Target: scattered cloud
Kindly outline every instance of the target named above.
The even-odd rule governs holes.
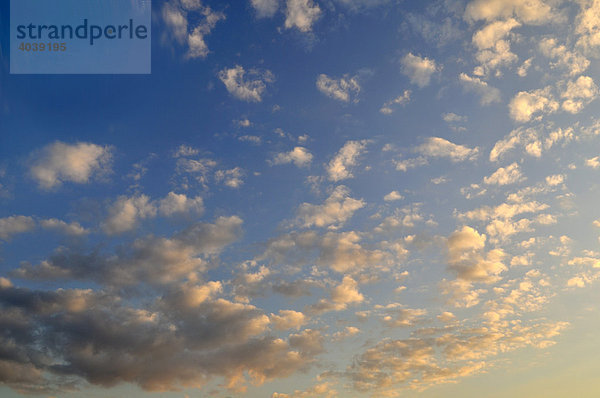
[[[242,66],[236,65],[235,67],[221,70],[218,75],[219,79],[223,82],[228,92],[233,96],[238,99],[249,102],[261,102],[268,83],[274,82],[274,76],[269,70],[261,71],[252,68],[247,74]]]

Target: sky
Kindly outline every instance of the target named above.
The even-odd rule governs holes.
[[[0,1],[0,394],[4,397],[343,397],[598,397],[600,238],[600,124],[599,113],[600,0],[238,0],[153,0],[152,5],[152,73],[147,75],[9,75],[9,1]]]

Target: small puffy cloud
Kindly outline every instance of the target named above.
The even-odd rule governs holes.
[[[36,225],[35,221],[32,217],[24,216],[8,216],[10,217],[0,218],[0,239],[7,240],[13,235],[28,232],[34,229]]]
[[[383,104],[383,105],[380,109],[380,113],[387,115],[394,113],[393,105],[405,105],[410,102],[411,90],[404,90],[403,94]]]
[[[563,69],[567,69],[569,75],[574,76],[581,74],[589,67],[590,61],[582,55],[577,52],[569,51],[565,45],[558,45],[556,38],[543,38],[539,45],[540,50],[543,55],[554,60],[556,60],[549,65],[554,68],[559,67]]]
[[[499,41],[508,35],[512,29],[521,25],[519,22],[512,18],[501,21],[496,21],[485,26],[474,34],[472,40],[473,44],[480,50],[496,47]]]
[[[499,274],[507,269],[502,262],[505,255],[503,251],[499,249],[494,249],[486,253],[484,251],[486,236],[478,233],[475,229],[465,226],[461,229],[456,231],[450,235],[447,241],[449,267],[458,274],[458,278],[470,282],[478,282],[492,283],[499,279]]]
[[[298,167],[303,167],[307,166],[312,162],[313,156],[306,148],[302,147],[295,147],[294,149],[288,152],[279,153],[272,159],[271,163],[275,165],[286,164],[292,163]]]
[[[468,91],[473,92],[480,96],[480,101],[481,105],[488,105],[492,103],[500,101],[500,91],[496,88],[491,86],[486,82],[477,77],[471,77],[464,73],[459,74],[459,79],[462,85],[464,90]]]
[[[316,314],[331,311],[343,311],[351,304],[360,303],[364,301],[364,296],[358,291],[358,284],[351,276],[344,276],[344,277],[341,283],[330,290],[330,299],[323,299],[308,308],[309,311]]]
[[[150,200],[148,196],[142,195],[132,197],[120,196],[117,200],[109,209],[109,215],[102,225],[104,232],[110,235],[116,235],[134,229],[140,219],[151,218],[155,216],[157,210],[155,206]]]
[[[194,213],[198,215],[203,213],[204,209],[203,200],[201,197],[189,198],[184,194],[177,194],[173,192],[169,192],[167,196],[159,201],[158,208],[160,214],[168,217],[177,214],[185,214]]]
[[[252,6],[256,12],[257,18],[273,17],[277,11],[279,7],[279,0],[250,0]]]
[[[555,174],[557,175],[553,175],[547,176],[545,180],[548,185],[551,186],[555,186],[559,185],[563,183],[565,179],[565,176],[561,174]]]
[[[473,43],[478,50],[475,57],[480,62],[479,66],[475,68],[474,74],[481,76],[487,76],[492,70],[497,70],[496,75],[501,74],[497,69],[503,66],[507,66],[517,61],[518,59],[517,55],[511,52],[510,47],[510,43],[507,37],[513,28],[521,26],[519,22],[512,18],[504,21],[495,21],[485,26],[474,34],[473,39]]]
[[[403,73],[410,78],[411,83],[418,85],[420,87],[425,87],[430,83],[431,77],[434,73],[438,72],[440,68],[437,66],[435,61],[426,57],[422,57],[408,53],[401,59],[402,71]]]
[[[40,187],[44,189],[50,189],[60,186],[63,182],[86,183],[95,175],[101,175],[110,172],[111,150],[109,147],[88,143],[67,144],[62,142],[56,142],[45,147],[35,155],[35,159],[30,166],[30,174],[37,182]]]
[[[343,223],[352,217],[355,212],[365,206],[365,202],[362,200],[351,198],[350,193],[348,188],[344,186],[338,186],[322,205],[316,205],[308,203],[302,203],[298,209],[297,216],[298,222],[304,227],[309,227],[313,226],[320,227],[325,227]]]
[[[522,91],[516,94],[509,104],[509,110],[511,118],[519,122],[529,122],[536,114],[540,115],[536,119],[542,118],[540,114],[550,114],[556,112],[559,108],[559,104],[554,98],[550,91],[549,85],[547,88],[530,91]]]
[[[384,314],[381,320],[386,326],[393,327],[409,327],[413,326],[418,322],[422,320],[423,316],[427,314],[427,311],[423,309],[418,309],[402,308],[401,304],[393,303],[383,307]]]
[[[270,319],[276,329],[281,330],[298,329],[306,323],[307,317],[301,312],[290,310],[280,310],[279,315],[271,314]]]
[[[562,104],[562,109],[569,113],[576,114],[586,105],[596,98],[598,94],[598,88],[591,77],[587,76],[581,76],[575,81],[569,81],[565,90],[560,96],[566,100]]]
[[[388,202],[393,201],[395,201],[403,199],[403,196],[397,191],[392,191],[384,196],[384,201]]]
[[[54,230],[69,236],[81,236],[85,235],[89,233],[89,231],[83,227],[77,222],[66,223],[65,221],[60,220],[52,218],[40,221],[41,227],[45,229]]]
[[[247,73],[242,66],[237,65],[232,68],[226,68],[220,71],[218,76],[225,86],[228,92],[236,98],[248,102],[260,102],[268,84],[274,82],[274,76],[269,70],[261,71],[253,69]]]
[[[473,160],[478,156],[479,150],[478,148],[469,148],[462,145],[458,145],[439,137],[428,137],[426,141],[415,149],[415,151],[426,157],[441,158],[448,158],[453,162],[459,162],[467,160]]]
[[[352,98],[352,102],[358,102],[357,96],[360,92],[360,85],[356,76],[350,77],[348,74],[338,79],[332,78],[324,74],[320,74],[317,79],[316,84],[319,91],[331,98],[344,102],[349,102]]]
[[[321,15],[322,12],[319,6],[312,0],[287,0],[285,13],[286,17],[284,25],[286,29],[295,28],[302,32],[308,32],[312,30],[312,26]]]
[[[592,168],[596,169],[600,168],[600,157],[597,156],[589,159],[587,159],[585,161],[585,165]]]
[[[594,56],[598,56],[598,48],[600,45],[600,0],[586,0],[579,3],[581,8],[580,12],[576,19],[575,33],[579,36],[577,43],[577,47],[581,48],[585,53]]]
[[[225,185],[231,188],[239,188],[244,183],[243,176],[245,175],[244,170],[239,167],[235,167],[235,168],[227,170],[219,170],[215,172],[215,179],[217,182],[221,182]]]
[[[353,140],[351,141],[347,141],[344,145],[338,152],[335,157],[331,160],[327,166],[328,179],[335,182],[354,177],[350,169],[350,168],[357,165],[360,155],[365,151],[368,141],[366,140],[357,141]]]
[[[504,20],[513,16],[524,23],[537,25],[549,22],[556,18],[554,11],[550,5],[542,0],[473,0],[467,6],[465,10],[465,18],[470,21],[485,20],[487,21]]]
[[[512,184],[523,180],[524,178],[521,172],[518,164],[515,162],[510,165],[506,167],[501,167],[488,177],[484,177],[484,183],[490,185],[503,185]]]
[[[466,116],[462,116],[451,112],[447,113],[442,114],[442,119],[447,123],[458,123],[467,121],[467,117]]]
[[[225,19],[225,14],[213,11],[210,7],[201,5],[200,1],[182,0],[172,0],[164,3],[161,14],[164,23],[167,25],[169,34],[181,45],[187,46],[186,58],[204,58],[208,55],[209,51],[208,47],[205,41],[205,36],[209,35],[218,22]]]

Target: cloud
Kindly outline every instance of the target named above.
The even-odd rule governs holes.
[[[88,183],[91,178],[95,176],[101,176],[110,172],[111,148],[89,143],[68,144],[58,141],[41,149],[33,158],[29,171],[31,175],[42,189],[49,189],[57,187],[65,182],[84,183]]]
[[[413,53],[408,53],[401,59],[402,71],[403,73],[410,78],[411,83],[418,85],[420,88],[429,85],[432,75],[440,70],[440,68],[435,61],[426,57],[422,57],[411,54]]]
[[[186,214],[193,213],[200,216],[204,211],[203,199],[199,196],[193,198],[189,198],[184,194],[177,194],[173,192],[170,192],[165,198],[160,200],[158,206],[158,210],[160,214],[168,217],[177,214]]]
[[[580,12],[576,19],[575,33],[579,36],[576,45],[584,51],[584,52],[593,56],[598,56],[598,47],[600,44],[600,19],[599,15],[600,5],[600,0],[587,0],[579,3],[581,8]]]
[[[480,65],[474,69],[474,74],[481,76],[486,76],[492,71],[504,66],[508,66],[518,60],[518,56],[510,51],[510,42],[505,38],[510,34],[511,30],[522,25],[513,18],[503,21],[495,21],[485,26],[474,34],[472,39],[473,43],[477,49],[476,58]],[[499,75],[499,70],[495,75]]]
[[[566,99],[562,104],[562,109],[567,112],[575,114],[582,110],[585,106],[595,99],[598,95],[598,88],[591,77],[587,76],[581,76],[575,81],[571,81],[567,82],[567,86],[564,92],[561,93],[561,98]]]
[[[279,153],[275,156],[271,162],[272,164],[276,165],[293,163],[298,167],[306,167],[312,162],[313,156],[306,148],[302,147],[295,147],[294,149],[288,152]]]
[[[330,290],[330,298],[326,299],[321,299],[318,303],[308,307],[307,309],[310,313],[317,314],[330,311],[343,311],[351,304],[360,303],[364,301],[364,296],[359,291],[357,282],[349,276],[344,276],[344,277],[341,283]]]
[[[102,229],[109,235],[114,235],[129,231],[135,228],[139,220],[147,218],[155,217],[157,209],[148,196],[142,195],[132,197],[120,196],[117,200],[109,209],[109,215],[102,225]]]
[[[355,212],[365,206],[365,201],[356,199],[350,197],[350,192],[348,188],[344,186],[338,186],[326,200],[323,205],[316,205],[304,203],[299,206],[297,213],[297,219],[302,227],[307,228],[312,226],[321,227],[334,226],[337,224],[342,224],[352,217]]]
[[[167,26],[170,35],[181,45],[187,46],[186,58],[204,58],[208,55],[209,51],[208,47],[205,41],[205,36],[209,35],[218,22],[225,19],[224,13],[213,11],[210,7],[202,5],[200,1],[184,0],[171,0],[163,5],[161,15],[164,22]]]
[[[512,17],[516,18],[524,23],[537,25],[549,22],[557,17],[549,4],[541,0],[473,0],[467,6],[465,12],[465,19],[473,21],[480,20],[493,21],[497,19],[503,20]]]
[[[556,60],[549,65],[553,68],[561,67],[562,68],[567,69],[569,76],[575,76],[581,74],[589,67],[590,61],[582,55],[576,52],[569,51],[565,45],[558,45],[556,38],[545,38],[540,41],[539,47],[542,54],[547,57]]]
[[[286,17],[284,25],[286,29],[295,28],[304,33],[311,31],[314,23],[318,20],[322,13],[320,7],[311,0],[287,0],[285,13]]]
[[[498,168],[493,174],[487,177],[484,177],[484,183],[490,185],[504,185],[511,184],[522,181],[525,179],[520,170],[518,164],[515,162],[505,168],[503,167]]]
[[[32,217],[17,215],[6,217],[4,218],[0,218],[0,239],[6,240],[10,239],[13,235],[28,232],[34,229],[36,225],[35,221]]]
[[[56,291],[40,291],[4,286],[0,290],[0,303],[4,309],[3,346],[11,353],[2,360],[1,369],[10,368],[23,373],[3,372],[3,381],[13,387],[24,381],[32,388],[49,389],[60,387],[58,376],[106,387],[125,382],[134,383],[148,391],[163,391],[184,388],[200,388],[213,378],[224,378],[226,387],[233,391],[250,382],[258,385],[275,378],[285,377],[310,365],[322,349],[323,338],[318,331],[308,329],[284,338],[276,338],[268,335],[269,318],[256,307],[210,296],[190,306],[182,306],[167,296],[152,309],[139,308],[109,294],[79,289],[60,289]],[[35,329],[38,333],[23,333],[19,320]],[[38,350],[40,346],[46,347],[46,354]]]
[[[237,189],[243,185],[244,181],[243,182],[244,171],[240,167],[236,167],[228,170],[219,170],[215,172],[215,179],[217,182],[221,182],[225,185],[231,188]]]
[[[363,140],[359,141],[347,141],[327,166],[328,179],[335,182],[354,177],[350,169],[350,168],[357,165],[360,155],[364,152],[369,141],[367,140]]]
[[[530,91],[521,91],[513,97],[509,104],[509,111],[512,119],[519,122],[529,122],[534,116],[534,114],[538,114],[537,119],[541,119],[543,114],[550,114],[556,112],[559,108],[559,104],[554,98],[550,91],[551,89],[549,86],[544,88]]]
[[[469,148],[462,145],[458,145],[439,137],[428,137],[426,141],[415,149],[416,152],[428,157],[439,158],[447,158],[454,162],[459,162],[467,160],[473,160],[478,156],[479,150],[478,148]]]
[[[391,114],[394,110],[391,105],[405,105],[409,102],[410,102],[411,91],[409,90],[404,90],[403,94],[383,104],[383,105],[380,109],[380,113],[387,115]]]
[[[271,314],[270,319],[276,329],[280,330],[297,329],[304,325],[307,321],[307,317],[301,312],[290,310],[280,310],[279,315]]]
[[[462,72],[459,76],[460,81],[463,86],[464,90],[468,91],[473,92],[480,96],[480,101],[481,105],[488,105],[492,103],[500,101],[500,91],[496,88],[491,86],[486,82],[481,80],[480,78],[468,76],[468,75]]]
[[[384,201],[388,202],[393,201],[395,201],[403,199],[403,196],[397,191],[392,191],[384,196]]]
[[[517,147],[522,147],[528,155],[539,158],[542,154],[543,150],[548,150],[558,143],[566,144],[574,140],[575,136],[573,128],[571,127],[565,129],[548,125],[547,127],[541,126],[525,128],[520,127],[510,132],[507,136],[502,139],[497,141],[491,151],[489,157],[490,161],[495,162],[504,157],[508,152]],[[549,134],[544,130],[551,130]]]
[[[484,251],[486,236],[480,234],[474,229],[465,225],[462,229],[457,230],[448,237],[447,243],[449,268],[457,273],[458,278],[470,282],[478,282],[493,283],[500,279],[498,275],[507,269],[501,261],[506,255],[501,249],[494,249],[486,253]]]
[[[356,76],[350,77],[349,75],[345,75],[339,79],[332,78],[324,74],[320,74],[317,79],[316,84],[319,91],[331,98],[344,102],[349,102],[352,98],[352,102],[356,103],[358,100],[356,97],[360,92],[361,87]]]
[[[236,65],[235,67],[221,70],[218,75],[219,79],[223,82],[228,92],[236,98],[248,102],[261,102],[268,83],[274,82],[274,76],[269,70],[259,71],[254,69],[250,70],[247,76],[250,76],[250,80],[245,78],[246,72],[242,66]]]
[[[81,226],[78,222],[67,223],[64,221],[53,218],[40,221],[41,227],[45,229],[54,230],[69,236],[82,236],[88,234],[90,231]]]
[[[260,18],[273,17],[278,10],[279,6],[279,0],[251,0],[251,6],[255,9],[257,17]]]
[[[14,272],[18,277],[33,280],[90,280],[110,286],[126,286],[137,285],[144,282],[152,284],[163,284],[170,283],[199,272],[204,272],[208,267],[207,259],[220,253],[223,249],[241,236],[242,219],[235,216],[217,218],[214,223],[196,223],[169,238],[150,235],[137,239],[131,243],[118,246],[113,254],[105,254],[97,250],[86,253],[79,250],[60,247],[47,259],[36,265],[24,263]]]

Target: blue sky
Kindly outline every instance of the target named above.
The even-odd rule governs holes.
[[[0,7],[0,308],[0,395],[23,396],[290,397],[529,397],[596,396],[600,388],[596,375],[600,236],[597,79],[600,50],[600,0],[452,0],[417,2],[386,0],[246,0],[242,1],[154,0],[152,6],[152,73],[148,75],[9,75],[8,0]]]

